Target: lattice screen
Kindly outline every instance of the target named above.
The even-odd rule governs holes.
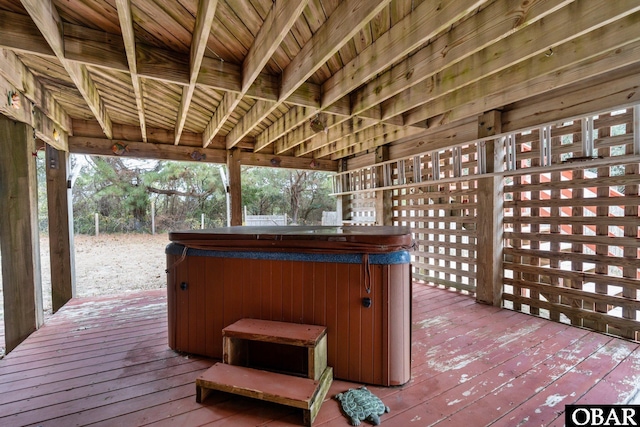
[[[465,179],[465,177],[476,173],[478,153],[476,143],[467,146],[438,151],[415,157],[413,161],[403,163],[406,168],[405,173],[394,171],[394,176],[404,176],[409,187],[394,189],[394,224],[409,226],[413,231],[416,247],[412,253],[413,277],[427,282],[474,293],[476,284],[476,206],[477,182],[473,179]],[[423,181],[425,185],[415,185]]]
[[[633,111],[629,109],[518,134],[508,142],[507,159],[519,172],[505,178],[505,283],[503,296],[505,307],[637,340],[640,326],[640,251],[638,205],[638,184],[640,180],[637,163],[624,162],[634,153],[633,126]],[[547,172],[538,166],[549,166]]]
[[[504,259],[503,305],[508,308],[640,341],[640,264],[639,205],[640,107],[636,107],[558,124],[509,135],[494,142],[504,145]],[[477,180],[484,172],[485,153],[483,141],[388,162],[341,174],[336,181],[337,191],[349,193],[353,219],[367,223],[375,222],[375,193],[381,188],[393,191],[394,224],[411,226],[417,247],[412,256],[414,278],[474,293],[476,284],[477,260]]]

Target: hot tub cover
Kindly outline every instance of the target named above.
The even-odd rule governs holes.
[[[301,252],[347,252],[376,253],[391,252],[401,250],[409,250],[414,247],[410,227],[376,226],[236,226],[202,230],[176,231],[169,233],[169,240],[189,248],[206,250],[269,251],[295,250]]]

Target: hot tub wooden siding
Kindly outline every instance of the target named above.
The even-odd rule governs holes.
[[[168,310],[169,346],[175,350],[217,358],[222,358],[222,328],[242,318],[250,318],[322,325],[327,327],[328,343],[328,364],[333,367],[336,378],[357,382],[389,386],[404,384],[410,379],[410,332],[411,276],[409,263],[389,264],[369,264],[371,293],[365,292],[366,266],[360,263],[252,259],[223,256],[193,256],[189,252],[181,262],[181,255],[167,253],[167,266],[176,266],[168,269]],[[369,308],[363,307],[362,300],[367,296],[373,301]]]

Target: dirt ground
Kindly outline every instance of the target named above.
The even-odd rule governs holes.
[[[166,266],[165,247],[169,242],[167,234],[150,235],[146,234],[103,234],[98,236],[78,235],[74,236],[76,281],[76,297],[83,297],[124,293],[138,290],[162,288],[166,287]],[[43,304],[46,316],[51,315],[51,287],[49,249],[49,241],[47,236],[41,236],[40,243],[43,296]],[[0,298],[4,298],[1,289],[2,279],[0,274]],[[2,316],[2,306],[0,302],[0,316]]]

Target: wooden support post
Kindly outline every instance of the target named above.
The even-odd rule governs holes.
[[[73,249],[73,216],[70,193],[71,192],[68,173],[69,169],[69,157],[67,152],[59,151],[52,146],[46,145],[46,165],[49,235],[51,275],[52,309],[54,313],[75,296],[75,266]]]
[[[36,161],[33,155],[36,149],[33,129],[25,124],[12,121],[0,114],[0,199],[0,250],[2,257],[5,339],[7,353],[11,351],[43,323],[43,315],[37,201]]]
[[[238,226],[242,225],[242,206],[241,183],[241,177],[240,148],[236,148],[227,151],[227,167],[229,176],[228,176],[231,213],[231,226]]]
[[[490,176],[478,178],[477,229],[477,245],[478,249],[477,262],[477,274],[476,297],[477,302],[498,306],[501,306],[503,278],[503,177]],[[478,137],[483,138],[501,133],[501,115],[499,111],[490,111],[479,117]],[[486,145],[487,173],[501,172],[504,158],[504,147],[493,140],[487,140]]]
[[[375,194],[375,203],[376,225],[383,226],[388,226],[393,225],[393,213],[392,190],[377,190]],[[375,162],[380,163],[389,160],[389,148],[386,144],[385,146],[376,147],[375,158]],[[384,174],[381,165],[378,168],[376,187],[384,187]]]
[[[351,219],[350,195],[344,195],[338,197],[337,206],[337,212],[342,216],[339,218],[340,224]],[[347,159],[342,159],[338,165],[338,172],[347,172]],[[342,180],[342,190],[347,191],[348,189],[346,185],[348,178],[345,176],[341,178]]]

